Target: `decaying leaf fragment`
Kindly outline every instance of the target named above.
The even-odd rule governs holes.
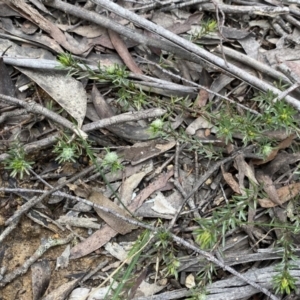
[[[95,210],[100,217],[112,228],[119,233],[123,235],[130,232],[135,229],[137,228],[137,227],[126,222],[117,217],[112,214],[105,212],[97,208],[95,208]],[[128,213],[127,213],[116,204],[110,200],[101,193],[97,192],[92,192],[89,198],[89,200],[96,204],[110,209],[128,218],[131,218]]]
[[[298,195],[300,191],[300,183],[294,183],[289,185],[281,187],[282,188],[277,189],[277,193],[279,198],[280,204],[282,204],[288,201]],[[268,198],[264,198],[262,199],[258,199],[258,203],[259,203],[261,207],[268,208],[270,208],[275,206],[278,204],[276,204],[269,199]]]
[[[229,186],[230,186],[233,191],[239,194],[241,194],[240,188],[238,184],[233,177],[231,173],[225,171],[223,166],[221,166],[222,174],[224,179]]]

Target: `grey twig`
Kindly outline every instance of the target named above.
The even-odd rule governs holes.
[[[8,96],[1,94],[0,95],[0,100],[11,105],[19,106],[23,107],[29,112],[33,113],[40,114],[54,121],[71,130],[78,135],[83,138],[87,137],[86,133],[85,133],[75,125],[66,119],[52,111],[51,111],[35,102],[30,100],[31,101],[26,102],[13,97]]]
[[[77,174],[68,180],[47,192],[41,196],[36,198],[32,199],[26,203],[17,211],[16,211],[14,215],[12,216],[7,220],[6,219],[5,225],[7,225],[11,224],[16,221],[19,220],[20,216],[26,212],[44,199],[48,196],[55,192],[59,190],[67,184],[72,182],[82,177],[95,169],[95,165],[90,167]]]

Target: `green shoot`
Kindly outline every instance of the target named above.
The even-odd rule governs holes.
[[[102,162],[102,166],[109,169],[113,173],[117,171],[122,169],[123,167],[123,166],[120,161],[120,159],[116,152],[110,152],[110,151],[107,147],[106,150],[106,154]]]
[[[58,141],[54,148],[53,153],[57,153],[57,157],[54,159],[57,160],[61,165],[61,163],[70,162],[76,162],[76,160],[82,153],[82,149],[77,145],[79,145],[76,141],[72,141],[71,138],[64,134],[63,135]]]
[[[4,160],[5,169],[10,170],[11,170],[10,176],[15,177],[19,174],[20,179],[23,179],[24,173],[28,175],[29,175],[29,171],[34,163],[30,161],[26,160],[26,154],[22,144],[18,141],[15,141],[8,152],[9,157],[8,158]]]

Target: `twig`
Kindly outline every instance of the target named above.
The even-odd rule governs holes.
[[[31,100],[27,102],[20,100],[16,98],[0,94],[0,100],[11,105],[19,106],[23,107],[29,112],[40,114],[71,130],[79,136],[83,138],[87,138],[87,134],[85,133],[75,125],[66,119],[52,111],[51,111],[35,102]]]
[[[185,199],[187,195],[182,186],[179,180],[179,156],[181,152],[184,148],[186,145],[187,144],[183,144],[180,148],[179,143],[178,141],[176,144],[175,160],[174,165],[174,184],[175,186]],[[194,209],[196,209],[195,202],[194,204],[194,199],[190,198],[187,202],[189,207],[191,210],[195,210],[194,212],[194,218],[200,218],[200,214]],[[169,228],[168,226],[169,231],[170,230],[174,224],[173,225],[171,221]]]
[[[235,153],[235,154],[216,163],[207,171],[195,185],[191,192],[186,196],[183,202],[179,208],[178,209],[175,215],[171,221],[169,227],[170,228],[172,228],[174,225],[180,214],[182,210],[186,204],[190,197],[192,197],[197,190],[210,178],[215,171],[219,169],[220,166],[228,162],[233,160],[238,153]]]
[[[112,30],[120,34],[121,35],[138,42],[139,43],[165,50],[166,51],[173,52],[175,47],[177,52],[187,59],[192,59],[192,55],[188,51],[181,49],[171,42],[167,40],[156,39],[139,33],[124,26],[104,16],[98,14],[94,12],[90,11],[84,9],[64,2],[59,0],[48,0],[45,4],[63,11],[63,12],[71,14],[77,17],[91,22]]]
[[[202,48],[201,48],[189,41],[176,35],[162,27],[151,22],[141,17],[134,13],[127,10],[116,4],[111,1],[103,0],[92,0],[97,4],[117,14],[122,17],[127,19],[144,28],[162,36],[163,37],[175,43],[179,46],[193,53],[198,56],[205,61],[219,67],[225,71],[240,79],[245,81],[249,84],[265,92],[269,90],[276,94],[280,94],[280,90],[269,84],[246,72],[230,63],[226,64],[223,59],[216,56]],[[300,111],[300,102],[296,99],[290,96],[288,96],[284,99]],[[279,8],[277,7],[273,9],[279,9],[285,13],[289,12],[289,8]],[[178,54],[175,48],[172,52]],[[225,11],[222,6],[219,7]]]
[[[16,210],[15,214],[8,219],[6,220],[5,225],[8,225],[16,221],[20,218],[20,216],[26,212],[31,208],[42,201],[44,199],[48,196],[55,192],[59,190],[67,184],[72,182],[82,177],[95,169],[95,165],[90,167],[82,171],[63,183],[52,189],[41,196],[26,203],[17,211]]]
[[[181,245],[198,253],[204,256],[208,260],[214,263],[218,266],[236,276],[244,281],[253,287],[262,292],[273,300],[280,300],[276,296],[272,295],[268,290],[262,287],[255,282],[247,278],[242,274],[238,272],[229,266],[226,265],[221,261],[216,258],[211,254],[193,245],[181,238],[177,236],[170,232],[169,233],[170,238],[175,241]],[[65,193],[59,192],[59,195],[67,196],[65,197],[70,197],[76,201],[80,201],[93,207],[98,208],[106,212],[110,213],[119,218],[131,224],[139,226],[143,228],[148,229],[156,233],[162,229],[160,228],[156,228],[130,218],[128,218],[112,210],[102,206],[94,204],[94,203],[82,198],[77,197],[73,197]],[[0,191],[4,190],[7,191],[12,191],[16,189],[0,188]],[[229,157],[226,162],[233,159],[235,157]],[[220,166],[220,164],[216,164],[212,169],[217,169],[216,165]],[[17,189],[18,191],[25,191],[25,189]],[[44,193],[45,196],[49,193]],[[31,192],[34,190],[27,190]]]
[[[35,252],[31,257],[24,262],[24,264],[10,273],[4,276],[0,283],[0,287],[3,287],[19,276],[25,274],[28,270],[31,265],[35,262],[49,249],[55,246],[63,245],[68,243],[73,239],[74,235],[70,233],[70,235],[63,239],[54,239],[50,238],[46,241],[42,242],[38,249]]]
[[[240,52],[239,52],[228,47],[223,47],[223,50],[226,55],[255,69],[258,71],[263,73],[277,80],[278,81],[282,80],[285,83],[291,83],[291,81],[288,77],[281,73],[277,71],[273,68],[260,62],[253,58]],[[221,50],[219,46],[215,48],[215,51],[220,52],[221,52]]]
[[[94,130],[106,127],[108,126],[125,122],[134,121],[151,118],[159,117],[165,114],[166,112],[165,110],[158,108],[152,109],[126,113],[104,119],[84,125],[83,124],[82,131],[87,132]],[[55,143],[59,136],[59,132],[51,136],[41,140],[23,146],[26,153],[29,153],[38,149],[47,147]],[[6,154],[0,154],[0,162],[6,159],[10,155]]]
[[[187,83],[190,85],[197,87],[206,91],[211,94],[216,96],[240,107],[245,110],[247,110],[252,113],[256,115],[260,115],[260,113],[241,104],[225,96],[214,91],[207,87],[196,83],[192,81],[188,80],[181,76],[175,74],[163,68],[157,64],[150,61],[142,57],[138,57],[144,60],[149,64],[153,64],[154,65],[158,68],[164,73],[172,77],[172,78],[176,78],[176,79]]]
[[[219,4],[219,8],[225,13],[231,14],[235,13],[240,14],[247,14],[262,15],[271,17],[275,17],[279,15],[280,14],[288,14],[290,11],[288,7],[284,7],[262,6],[257,5],[253,6],[239,6],[223,4]],[[200,6],[200,10],[203,10],[213,12],[215,11],[215,8],[213,4],[204,4]]]

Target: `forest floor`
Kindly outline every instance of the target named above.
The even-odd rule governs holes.
[[[0,0],[0,194],[0,300],[131,299],[137,300],[164,299],[218,300],[300,299],[300,228],[299,181],[300,59],[300,8],[298,2],[269,0],[234,1],[196,0],[70,1],[50,0],[42,1]]]

